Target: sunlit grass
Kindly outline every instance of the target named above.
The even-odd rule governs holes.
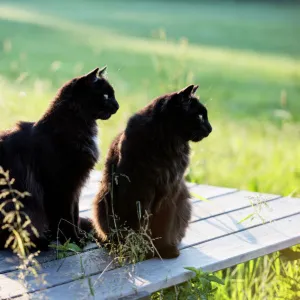
[[[145,38],[138,38],[133,36],[121,34],[107,28],[80,22],[75,22],[64,18],[60,18],[50,14],[41,13],[37,10],[32,9],[27,11],[7,5],[0,5],[0,19],[10,22],[14,22],[31,25],[35,25],[49,29],[60,31],[64,34],[70,34],[69,39],[75,40],[90,47],[103,50],[117,50],[121,49],[125,52],[152,55],[159,55],[177,59],[190,60],[197,63],[197,64],[219,69],[225,68],[234,73],[243,71],[248,72],[257,72],[272,79],[286,79],[286,76],[292,77],[300,79],[300,61],[285,55],[268,55],[245,50],[236,50],[225,48],[193,44],[186,48],[183,43],[181,48],[184,48],[184,52],[180,51],[178,44],[171,41],[155,40],[150,36],[151,32],[149,32],[149,36]],[[249,76],[247,73],[243,76]]]
[[[209,138],[198,144],[192,144],[192,156],[188,179],[200,183],[232,187],[243,189],[287,195],[300,195],[299,183],[300,177],[300,145],[296,137],[300,135],[299,124],[280,120],[274,122],[239,119],[235,121],[221,116],[217,118],[212,117],[213,133]],[[49,90],[49,85],[41,82],[31,88],[19,87],[16,91],[5,85],[1,85],[0,99],[1,113],[1,127],[6,128],[12,126],[17,120],[36,120],[46,108],[55,91]],[[106,153],[113,137],[123,129],[129,117],[139,106],[139,102],[144,102],[140,95],[134,95],[121,99],[121,108],[117,115],[106,121],[99,121],[102,153]],[[100,169],[103,165],[105,154],[98,165]]]

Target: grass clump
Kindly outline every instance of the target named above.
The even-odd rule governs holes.
[[[182,300],[188,299],[189,300],[204,300],[219,299],[215,298],[216,292],[218,289],[218,285],[224,285],[224,282],[218,277],[208,272],[204,272],[203,270],[192,267],[186,267],[185,269],[193,272],[193,278],[182,284],[177,286],[171,287],[153,294],[151,298],[153,300],[167,300],[171,299]]]
[[[226,300],[236,299],[239,300],[249,299],[253,300],[270,299],[298,300],[300,295],[299,293],[300,287],[299,267],[300,251],[299,245],[288,249],[258,258],[236,266],[214,273],[219,277],[224,278],[224,288],[216,290],[215,299]]]
[[[144,226],[140,226],[139,230],[134,230],[125,226],[120,227],[111,229],[111,232],[108,237],[108,242],[105,247],[108,249],[110,255],[117,261],[119,265],[132,264],[145,260],[147,256],[155,253],[155,249],[152,238],[149,233],[148,222],[149,219],[148,216],[144,218],[146,221]]]
[[[151,236],[150,223],[150,214],[146,211],[142,215],[141,203],[138,201],[136,202],[137,214],[139,222],[139,227],[137,231],[123,224],[119,225],[119,217],[115,214],[114,207],[114,192],[115,186],[119,184],[118,178],[121,176],[125,178],[130,182],[130,178],[124,174],[117,174],[112,169],[112,182],[110,190],[112,213],[113,225],[110,229],[105,246],[110,254],[120,265],[129,264],[134,264],[147,258],[147,256],[153,256],[156,250]]]
[[[37,238],[39,236],[38,232],[31,222],[29,216],[22,210],[24,206],[20,200],[30,195],[28,192],[21,192],[13,188],[15,180],[10,178],[9,171],[5,171],[0,165],[0,199],[4,199],[0,205],[0,213],[3,218],[1,225],[1,230],[4,230],[8,232],[8,237],[4,247],[12,250],[12,252],[16,254],[20,260],[18,268],[20,271],[18,277],[25,284],[26,277],[30,275],[38,278],[38,271],[40,269],[40,265],[36,258],[39,255],[40,251],[31,251],[37,246],[30,240],[30,232],[34,234]],[[44,283],[44,277],[42,276],[38,279]],[[10,206],[10,210],[6,209]]]
[[[56,255],[58,260],[59,259],[65,258],[71,254],[69,253],[77,254],[81,252],[82,252],[82,250],[77,244],[71,243],[70,239],[69,239],[63,244],[52,244],[48,246],[56,250]]]

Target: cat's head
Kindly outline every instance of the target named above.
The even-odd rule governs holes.
[[[212,132],[212,128],[208,119],[208,113],[206,108],[199,100],[195,95],[198,88],[198,85],[190,85],[177,92],[171,94],[167,96],[164,106],[164,113],[171,121],[174,129],[184,140],[197,142],[208,136]]]
[[[85,75],[77,78],[72,81],[72,98],[76,100],[77,104],[79,104],[83,114],[88,118],[106,120],[110,118],[112,114],[115,114],[119,108],[119,104],[115,98],[115,93],[113,88],[105,77],[106,67],[101,69],[97,68]]]

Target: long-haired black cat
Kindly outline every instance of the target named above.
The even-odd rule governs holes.
[[[21,200],[24,206],[23,211],[30,217],[32,224],[37,230],[39,234],[38,239],[32,231],[29,236],[39,249],[46,249],[48,245],[45,233],[49,232],[53,238],[59,233],[60,240],[64,241],[69,238],[73,241],[78,242],[82,236],[80,229],[87,231],[91,229],[91,222],[86,219],[79,219],[79,210],[78,205],[80,192],[90,172],[98,160],[99,154],[95,139],[97,135],[97,128],[96,119],[106,120],[118,110],[119,106],[115,98],[114,89],[104,77],[105,68],[101,69],[97,68],[88,74],[71,80],[60,89],[44,115],[36,122],[19,122],[14,129],[0,133],[0,164],[4,170],[9,170],[11,177],[15,179],[13,188],[22,192],[27,191],[31,195]],[[4,246],[9,232],[0,229],[0,248]],[[12,204],[7,204],[4,211],[8,212],[14,208]],[[3,224],[3,216],[0,212],[0,228]],[[6,199],[0,199],[1,204]]]
[[[104,241],[111,236],[111,229],[115,229],[116,223],[119,228],[127,227],[137,230],[141,223],[139,209],[143,212],[147,211],[150,216],[149,224],[151,236],[154,240],[154,244],[161,257],[166,258],[178,257],[179,253],[177,246],[184,236],[191,216],[191,206],[189,200],[189,193],[184,180],[184,174],[189,162],[189,141],[198,142],[209,135],[213,129],[208,120],[207,110],[194,94],[199,86],[191,85],[180,91],[162,96],[154,100],[147,106],[131,117],[124,132],[118,135],[111,145],[106,162],[100,189],[93,203],[93,223],[99,238]]]

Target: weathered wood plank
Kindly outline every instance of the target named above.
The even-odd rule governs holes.
[[[100,181],[101,177],[101,172],[95,171],[90,174],[92,175],[85,186],[82,191],[80,201],[80,211],[83,211],[91,209],[91,203],[99,188]],[[196,194],[207,199],[209,199],[223,195],[232,193],[238,190],[237,189],[220,187],[207,185],[198,185],[194,183],[187,183],[188,187],[191,192]],[[192,202],[196,202],[200,200],[197,199],[192,199]]]
[[[102,176],[102,172],[97,170],[93,170],[90,174],[89,182],[90,180],[90,182],[94,182],[99,183],[99,180],[100,182]]]
[[[208,185],[200,184],[196,184],[192,186],[189,189],[191,193],[207,199],[211,199],[219,196],[233,193],[237,191],[237,189],[231,188],[221,187]],[[199,201],[199,199],[195,199],[198,197],[196,195],[194,198],[193,196],[193,201]]]
[[[97,190],[99,185],[99,181],[101,180],[101,172],[97,171],[93,171],[90,176],[90,178],[87,182],[81,194],[81,199],[83,199],[82,204],[82,210],[89,209],[91,208],[91,202]],[[9,251],[0,251],[0,274],[6,272],[14,271],[19,264],[18,258]],[[39,255],[38,260],[41,263],[57,259],[55,251],[47,251],[49,252],[44,252]]]
[[[86,275],[98,274],[104,270],[109,270],[116,267],[114,264],[112,259],[108,256],[106,252],[101,249],[96,249],[98,250],[89,251],[72,256],[70,256],[64,259],[55,260],[48,262],[42,264],[42,270],[39,271],[39,278],[44,278],[47,284],[43,284],[32,276],[28,277],[26,281],[26,289],[18,280],[19,271],[16,271],[0,275],[0,293],[1,297],[0,299],[14,297],[30,291],[40,290],[42,288],[46,288],[64,283],[72,282],[77,279],[79,280]]]
[[[280,198],[280,195],[264,194],[254,192],[244,191],[239,191],[237,192],[231,193],[215,197],[208,202],[201,201],[193,202],[192,222],[202,219],[220,215],[237,210],[244,208],[250,207],[253,205],[261,205],[262,207],[272,201]]]
[[[220,191],[226,192],[225,196],[220,196],[208,202],[198,201],[193,202],[193,210],[192,221],[211,217],[215,215],[223,214],[227,211],[231,211],[252,205],[250,203],[249,197],[256,198],[262,198],[266,201],[272,200],[277,198],[280,196],[274,195],[261,194],[249,192],[244,191],[227,193],[228,191],[227,189],[223,190],[217,188],[217,192],[213,194],[211,188],[209,191],[210,195],[219,195]],[[18,259],[8,252],[4,252],[0,251],[0,273],[2,273],[14,270],[18,265]],[[38,259],[40,263],[53,260],[57,256],[52,252],[43,252]],[[85,208],[89,208],[81,212],[81,216],[86,217],[91,217],[90,204],[92,197],[86,197]],[[91,245],[90,248],[96,248],[96,245]],[[208,194],[202,193],[208,198]],[[199,193],[199,186],[196,186],[197,189]],[[201,185],[200,188],[201,191]]]
[[[192,221],[195,221],[220,215],[226,213],[226,211],[232,211],[237,210],[251,206],[251,202],[262,203],[269,203],[269,207],[271,201],[278,199],[278,195],[263,194],[244,191],[240,191],[215,198],[211,201],[207,202],[199,201],[193,203],[193,208]],[[187,238],[191,238],[186,240],[185,241],[187,246],[198,242],[201,243],[207,238],[209,238],[206,233],[211,233],[210,238],[214,238],[232,232],[233,228],[228,226],[228,232],[224,226],[219,232],[210,228],[206,230],[207,226],[202,226],[203,234],[199,234],[195,236],[191,234],[187,234]],[[241,229],[241,226],[237,222],[255,210],[250,207],[247,211],[228,216],[224,218],[214,220],[213,224],[220,222],[226,224],[226,218],[236,218],[236,223],[231,225]],[[18,265],[16,260],[12,263],[2,259],[0,262],[0,272],[4,270],[12,270]],[[53,259],[52,256],[47,257],[44,253],[40,261],[49,261]],[[91,212],[88,210],[81,213],[81,216],[86,217],[91,217]],[[91,248],[96,248],[96,245],[91,245]],[[260,204],[261,207],[264,207],[264,204]],[[215,235],[211,234],[215,231]],[[7,255],[6,258],[11,256]],[[267,221],[267,216],[265,216],[265,217]],[[200,235],[202,239],[199,239]],[[194,227],[192,226],[190,230]],[[253,221],[252,224],[254,226]],[[197,237],[198,241],[196,241]]]
[[[190,191],[197,194],[198,195],[207,199],[209,199],[233,193],[237,191],[236,189],[225,188],[213,186],[203,185],[191,185],[190,187]],[[83,190],[82,195],[80,199],[80,211],[83,211],[91,209],[91,206],[93,199],[98,191],[99,185],[98,183],[92,183],[94,184],[90,184]],[[192,202],[198,202],[201,200],[194,198],[193,197]]]
[[[6,250],[2,251],[0,251],[0,274],[14,271],[18,267],[20,263],[18,257],[15,255],[11,253],[13,252]],[[50,250],[43,252],[41,252],[37,258],[37,261],[41,264],[56,260],[57,260],[57,253],[55,250],[51,249]],[[97,248],[96,244],[92,243],[94,244],[90,244],[85,247],[84,246],[83,252],[91,250]],[[72,254],[71,252],[70,255]]]
[[[76,281],[54,287],[43,291],[37,292],[32,295],[32,299],[37,299],[45,294],[49,299],[79,299],[84,295],[84,299],[92,299],[90,292],[91,285],[96,298],[103,299],[117,299],[120,297],[133,295],[138,292],[145,292],[150,293],[182,282],[187,280],[191,277],[191,273],[183,268],[186,266],[191,266],[202,269],[212,271],[223,269],[278,250],[300,243],[299,229],[300,219],[299,214],[272,223],[259,226],[248,230],[249,236],[255,236],[255,241],[246,239],[242,232],[234,234],[183,250],[180,257],[176,259],[162,261],[158,259],[154,259],[139,263],[134,266],[111,270],[105,273],[105,276],[94,275],[90,277],[90,282],[86,279],[80,282]]]
[[[263,223],[264,220],[258,217],[251,221],[247,220],[242,224],[237,224],[241,219],[250,212],[250,208],[238,211],[234,211],[228,214],[211,219],[207,219],[191,224],[188,230],[187,235],[184,239],[180,247],[182,249],[199,244],[219,238],[223,238],[228,235],[242,231],[240,234],[247,243],[256,243],[256,236],[252,236],[249,232],[249,228],[253,228]],[[46,264],[43,264],[43,269],[41,274],[46,274],[49,279],[45,287],[49,287],[68,282],[70,281],[70,277],[74,279],[78,278],[82,275],[81,265],[78,263],[82,260],[81,256],[87,259],[90,261],[97,260],[92,257],[99,255],[99,250],[94,250],[87,254],[82,254],[78,256],[66,258],[63,267],[56,276],[57,265],[61,265],[61,261],[50,262]],[[300,215],[300,199],[294,198],[281,198],[272,202],[271,202],[267,211],[262,211],[260,216],[264,216],[265,221],[269,221],[285,217],[298,212]],[[89,275],[102,272],[106,266],[103,264],[98,264],[100,265],[87,266],[84,274]],[[11,296],[16,296],[20,291],[15,287],[12,292],[9,286],[5,293],[11,293]],[[32,280],[27,281],[31,287],[30,291],[34,291],[40,289]],[[15,279],[17,278],[18,272],[13,272],[15,273],[7,274],[6,278]],[[0,278],[0,285],[5,286],[5,280]],[[105,262],[108,264],[110,258],[106,258]]]
[[[262,202],[268,202],[280,198],[280,195],[264,194],[259,193],[244,191],[234,191],[220,190],[218,187],[214,187],[210,186],[207,194],[214,195],[212,198],[206,197],[204,198],[211,199],[210,201],[203,201],[196,199],[191,200],[193,204],[192,221],[196,221],[200,219],[207,218],[219,215],[228,212],[252,206],[251,201],[257,203],[257,199]],[[93,198],[88,196],[81,199],[80,210],[82,212],[82,216],[91,217],[91,212],[89,212],[91,206],[91,202]],[[198,192],[202,190],[202,186],[196,186]],[[213,193],[212,188],[216,188],[216,193]],[[222,191],[225,193],[221,194],[218,193]]]
[[[265,201],[255,207],[250,206],[246,207],[243,207],[246,203],[242,201],[242,208],[240,209],[233,209],[232,211],[225,213],[221,213],[226,202],[231,195],[233,202],[239,202],[238,201],[239,197],[234,198],[238,193],[217,198],[213,201],[199,203],[199,205],[193,204],[193,221],[190,225],[187,231],[186,236],[183,240],[181,246],[183,248],[208,241],[213,239],[240,231],[244,231],[245,236],[247,236],[247,229],[257,225],[279,219],[300,212],[300,199],[296,198],[277,198],[277,196],[269,195],[265,196],[264,201]],[[85,217],[90,217],[90,211],[86,211],[80,214]],[[257,193],[241,192],[241,195],[252,195],[257,196]],[[240,223],[243,219],[253,213],[253,217]],[[214,210],[215,208],[218,216],[214,216]],[[209,205],[214,206],[210,209]],[[237,203],[235,207],[239,207]],[[202,215],[202,219],[198,217]]]
[[[234,233],[241,232],[245,239],[252,240],[254,243],[256,237],[249,235],[248,228],[252,228],[261,224],[271,222],[295,214],[300,213],[300,199],[296,198],[290,198],[280,198],[270,202],[257,213],[253,207],[247,208],[230,212],[213,218],[205,219],[190,224],[185,237],[182,242],[181,248],[189,247]],[[253,217],[241,222],[246,217],[254,213]]]
[[[284,198],[278,199],[278,195],[267,195],[242,191],[238,192],[234,189],[223,188],[191,184],[189,184],[190,190],[205,198],[212,198],[212,201],[204,202],[193,199],[193,215],[191,224],[186,237],[181,245],[181,249],[194,245],[205,244],[209,241],[214,242],[214,240],[228,238],[234,233],[240,232],[248,242],[256,243],[256,237],[249,236],[249,230],[261,224],[262,220],[257,218],[252,221],[248,220],[239,225],[239,221],[254,211],[251,205],[249,197],[266,201],[273,211],[269,213],[265,210],[261,213],[267,221],[275,219],[279,219],[300,212],[299,207],[300,199]],[[42,253],[38,260],[44,265],[41,274],[48,274],[49,281],[47,287],[70,283],[76,279],[82,276],[82,258],[86,259],[90,261],[97,260],[92,258],[104,254],[99,250],[93,250],[77,256],[69,257],[65,259],[62,265],[61,260],[55,261],[56,255],[54,251],[47,253]],[[19,263],[9,252],[0,252],[0,273],[11,271],[0,278],[0,287],[9,287],[5,291],[6,295],[16,296],[25,291],[16,283],[16,286],[10,284],[16,282],[17,272],[11,272]],[[82,193],[81,210],[81,216],[90,216],[91,213],[90,208],[92,199],[98,188],[99,182],[100,172],[94,172]],[[104,256],[103,264],[91,264],[91,267],[86,267],[84,271],[86,275],[100,274],[109,262],[109,258]],[[31,291],[39,290],[41,286],[37,285],[34,280],[30,281]],[[57,273],[57,264],[62,266]],[[90,245],[89,248],[93,249],[94,245]],[[109,269],[114,266],[110,264]],[[0,293],[2,297],[1,289]]]
[[[280,198],[281,197],[277,195],[267,194],[262,194],[253,192],[243,191],[239,191],[228,194],[218,196],[209,201],[196,201],[192,202],[192,215],[191,222],[195,222],[201,220],[221,215],[226,213],[251,207],[254,212],[252,205],[260,205],[261,207],[265,207],[265,205],[270,205],[271,202]],[[83,217],[91,217],[91,210],[83,210],[80,215]]]
[[[0,251],[0,274],[8,272],[10,272],[16,269],[19,264],[19,260],[17,256],[13,255],[10,251],[6,250],[2,250],[4,251]],[[47,261],[56,259],[56,254],[54,250],[48,250],[50,251],[40,253],[38,260],[41,263]]]

